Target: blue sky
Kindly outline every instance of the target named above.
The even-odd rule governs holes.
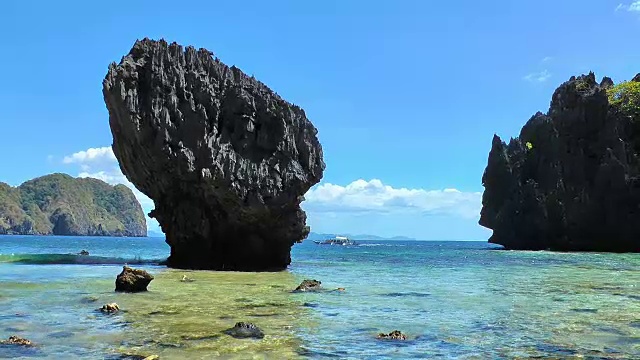
[[[304,204],[313,231],[411,236],[422,239],[483,240],[491,233],[477,224],[482,189],[481,178],[494,132],[506,138],[516,136],[524,122],[538,110],[546,111],[554,88],[571,76],[592,70],[620,82],[640,72],[640,48],[633,42],[640,30],[640,2],[567,0],[471,1],[362,1],[358,0],[288,1],[133,1],[120,4],[89,1],[55,1],[4,0],[0,6],[0,32],[4,34],[0,62],[0,153],[4,154],[0,180],[15,185],[31,178],[52,172],[99,177],[114,183],[125,181],[108,149],[112,142],[107,113],[101,94],[101,83],[110,62],[121,60],[138,37],[162,38],[209,49],[224,62],[257,77],[288,100],[301,106],[319,130],[327,167],[323,181],[309,193]],[[142,204],[148,211],[153,205],[141,196]]]

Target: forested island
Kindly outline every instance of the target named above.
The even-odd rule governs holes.
[[[121,236],[144,237],[147,233],[145,216],[139,203],[130,189],[124,185],[110,185],[100,180],[91,178],[75,178],[65,174],[57,173],[32,179],[16,187],[0,182],[0,234],[9,235],[50,235]]]

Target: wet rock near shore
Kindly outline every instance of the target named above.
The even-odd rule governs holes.
[[[11,336],[6,340],[4,340],[0,341],[0,345],[12,345],[30,347],[34,346],[34,345],[30,340],[16,336]]]
[[[121,310],[117,303],[110,303],[102,306],[99,310],[100,311],[103,313],[111,314],[116,313]]]
[[[305,279],[292,291],[295,292],[311,292],[318,291],[322,290],[321,283],[321,281]]]
[[[383,333],[379,333],[377,337],[377,339],[386,340],[406,340],[407,338],[405,334],[398,330],[395,330],[387,334]]]
[[[151,274],[144,270],[138,269],[134,269],[127,266],[123,266],[122,272],[117,276],[115,284],[116,286],[115,291],[118,292],[130,292],[130,293],[147,291],[147,287],[154,278]]]
[[[264,338],[264,332],[253,323],[239,322],[232,328],[228,329],[224,331],[224,333],[235,338],[249,338],[260,339]]]
[[[109,122],[113,138],[113,150],[122,171],[137,188],[155,202],[155,209],[148,215],[158,220],[172,251],[166,265],[174,268],[240,271],[284,270],[291,262],[290,251],[293,244],[304,239],[309,233],[305,213],[300,206],[306,192],[322,178],[325,165],[316,129],[301,108],[286,101],[264,84],[235,67],[225,65],[208,50],[148,39],[136,41],[130,52],[118,64],[112,63],[103,82],[103,94],[109,114]]]

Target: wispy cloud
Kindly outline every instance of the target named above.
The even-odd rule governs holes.
[[[466,218],[475,218],[479,216],[481,205],[481,192],[463,192],[453,188],[437,190],[395,188],[384,184],[378,179],[367,180],[360,179],[344,186],[325,183],[309,190],[305,196],[304,208],[311,213],[316,212],[344,213],[381,212],[385,213],[414,212],[425,214],[443,214]]]
[[[625,10],[629,12],[633,12],[640,13],[640,1],[634,1],[629,4],[628,5],[623,3],[618,4],[615,9],[614,11],[617,12]]]
[[[531,73],[523,77],[524,80],[531,82],[536,82],[541,83],[547,81],[551,76],[551,75],[548,70],[544,70],[540,72]]]
[[[552,59],[553,61],[553,57],[549,56],[544,57],[541,61],[543,63],[547,63],[551,61]]]
[[[63,158],[63,163],[67,164],[78,163],[82,163],[102,161],[117,161],[111,147],[101,147],[99,148],[92,148],[74,153]]]

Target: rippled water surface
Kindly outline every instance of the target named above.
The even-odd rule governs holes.
[[[290,271],[275,273],[243,273],[169,270],[156,264],[170,252],[163,239],[24,237],[0,237],[0,338],[17,335],[31,339],[38,346],[27,349],[0,345],[0,358],[77,359],[118,359],[124,354],[159,355],[161,359],[292,359],[300,358],[371,359],[451,358],[456,359],[572,358],[601,359],[640,359],[640,255],[630,254],[519,252],[493,250],[489,244],[477,242],[369,242],[356,247],[322,246],[307,242],[294,246]],[[148,270],[156,277],[149,286],[149,292],[138,294],[115,294],[113,281],[125,262]],[[254,322],[267,334],[263,340],[237,340],[222,333],[239,321]],[[328,290],[343,287],[347,290],[312,294],[293,294],[289,292],[304,278],[320,279]],[[377,333],[401,329],[410,339],[399,343],[375,340]],[[117,302],[124,311],[115,315],[103,315],[95,310],[106,302]],[[85,249],[91,252],[89,257],[71,255]],[[179,282],[184,274],[196,281],[188,283]]]

